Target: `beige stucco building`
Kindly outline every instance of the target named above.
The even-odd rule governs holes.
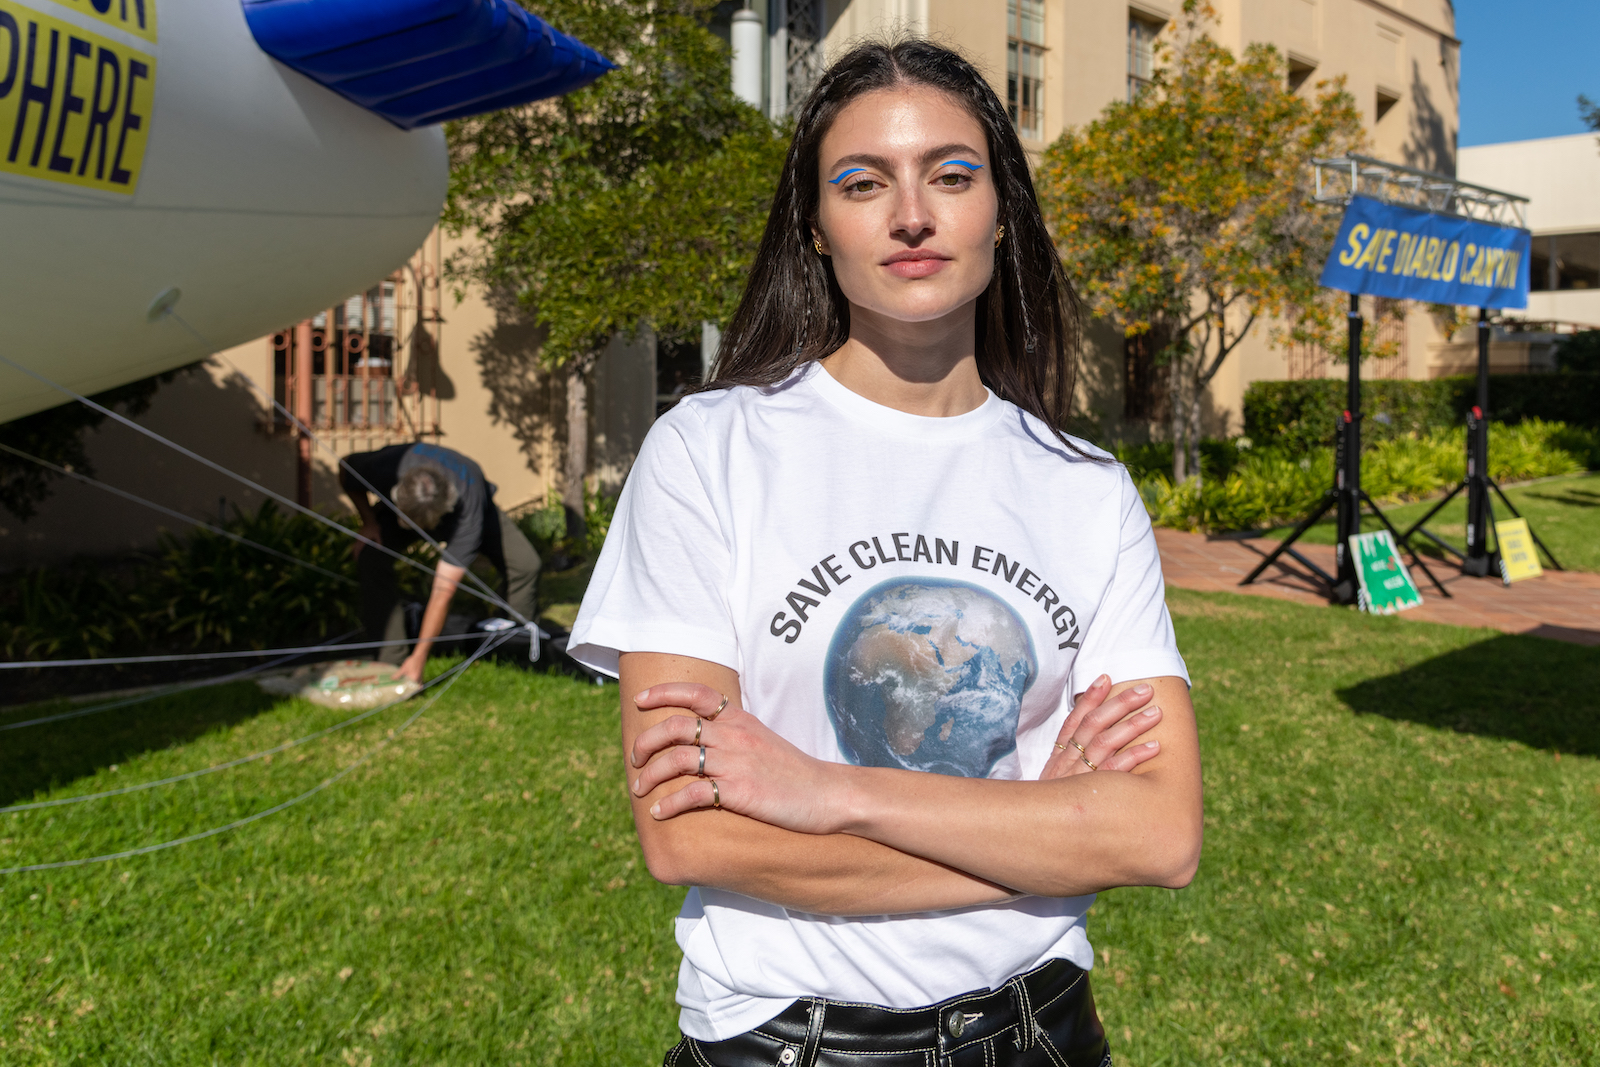
[[[1109,102],[1127,98],[1151,72],[1151,44],[1182,15],[1182,0],[771,0],[764,13],[769,36],[765,105],[774,116],[793,107],[828,57],[862,36],[899,32],[921,33],[958,46],[978,62],[1008,105],[1027,148],[1039,154],[1067,128],[1091,122]],[[1312,92],[1319,81],[1342,76],[1362,110],[1369,141],[1366,152],[1384,160],[1446,174],[1455,173],[1459,107],[1459,49],[1451,0],[1211,0],[1217,17],[1209,32],[1236,52],[1254,41],[1273,44],[1288,58],[1290,83]],[[1225,362],[1207,395],[1208,433],[1238,432],[1244,388],[1250,381],[1343,373],[1320,352],[1288,352],[1269,344],[1270,325],[1262,323]],[[1149,424],[1126,417],[1150,406],[1129,395],[1131,375],[1120,334],[1102,325],[1090,330],[1078,405],[1111,438],[1139,438]],[[1367,375],[1423,378],[1437,374],[1442,339],[1429,315],[1416,311],[1384,332],[1400,347],[1398,356],[1364,365]]]
[[[474,289],[459,303],[440,286],[439,264],[450,251],[435,235],[412,259],[369,291],[283,332],[240,346],[161,390],[143,423],[290,498],[305,491],[299,471],[309,469],[309,498],[315,506],[341,508],[331,455],[424,438],[472,455],[499,486],[498,501],[507,508],[541,501],[560,482],[567,404],[563,382],[537,370],[538,333],[517,309]],[[1087,122],[1149,75],[1151,39],[1181,13],[1181,0],[759,0],[754,6],[765,30],[761,104],[774,118],[793,108],[826,62],[857,37],[896,32],[925,34],[960,47],[983,67],[1012,112],[1028,148],[1040,153],[1065,127]],[[1289,57],[1291,81],[1309,90],[1322,79],[1343,75],[1364,112],[1373,156],[1448,174],[1456,168],[1459,51],[1450,0],[1212,0],[1218,17],[1211,31],[1232,48],[1263,40]],[[590,474],[606,486],[619,484],[663,396],[698,373],[712,343],[666,347],[648,338],[616,341],[598,365],[591,397]],[[25,525],[0,512],[0,571],[85,553],[104,554],[149,546],[171,520],[86,486],[62,482],[40,515]],[[215,517],[222,503],[255,507],[261,496],[114,425],[93,434],[90,453],[100,478],[192,515]],[[1243,389],[1252,380],[1339,373],[1319,354],[1273,349],[1260,326],[1225,365],[1208,395],[1209,433],[1238,432]],[[1112,437],[1139,437],[1148,425],[1125,417],[1129,402],[1123,340],[1114,330],[1091,328],[1079,404]],[[1413,314],[1401,329],[1402,355],[1365,373],[1427,378],[1440,341],[1428,315]],[[269,393],[310,415],[327,447],[302,464],[299,441],[259,395]],[[311,374],[297,374],[296,351],[313,352]]]

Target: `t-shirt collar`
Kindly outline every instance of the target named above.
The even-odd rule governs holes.
[[[827,402],[851,420],[873,429],[900,436],[929,440],[945,440],[971,437],[989,429],[1004,413],[1005,403],[985,386],[985,401],[973,410],[954,416],[928,416],[913,414],[880,404],[860,395],[839,382],[818,362],[813,361],[795,371],[798,384],[812,389]]]

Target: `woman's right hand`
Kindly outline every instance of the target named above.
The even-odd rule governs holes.
[[[1110,697],[1111,680],[1102,674],[1078,698],[1057,737],[1052,755],[1040,776],[1040,781],[1095,771],[1129,771],[1159,754],[1159,743],[1153,741],[1137,744],[1138,739],[1161,723],[1160,708],[1143,709],[1154,693],[1150,686],[1141,684]]]

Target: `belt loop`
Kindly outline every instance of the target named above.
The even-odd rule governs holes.
[[[808,1013],[809,1017],[808,1031],[797,1067],[814,1067],[819,1051],[819,1047],[823,1034],[826,1005],[826,1001],[820,998],[814,998],[809,1001]]]
[[[1030,996],[1020,974],[1007,980],[1006,987],[1011,995],[1018,1018],[1017,1037],[1013,1040],[1018,1051],[1030,1051],[1035,1045],[1037,1033],[1037,1024],[1032,1008]]]

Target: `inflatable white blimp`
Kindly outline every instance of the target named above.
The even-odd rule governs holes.
[[[0,0],[0,355],[83,394],[93,393],[203,358],[209,349],[160,311],[170,303],[196,331],[219,348],[261,336],[372,285],[415,251],[438,218],[447,187],[447,149],[439,122],[579,89],[610,69],[608,61],[506,0]],[[0,363],[0,422],[62,403],[61,392]]]

